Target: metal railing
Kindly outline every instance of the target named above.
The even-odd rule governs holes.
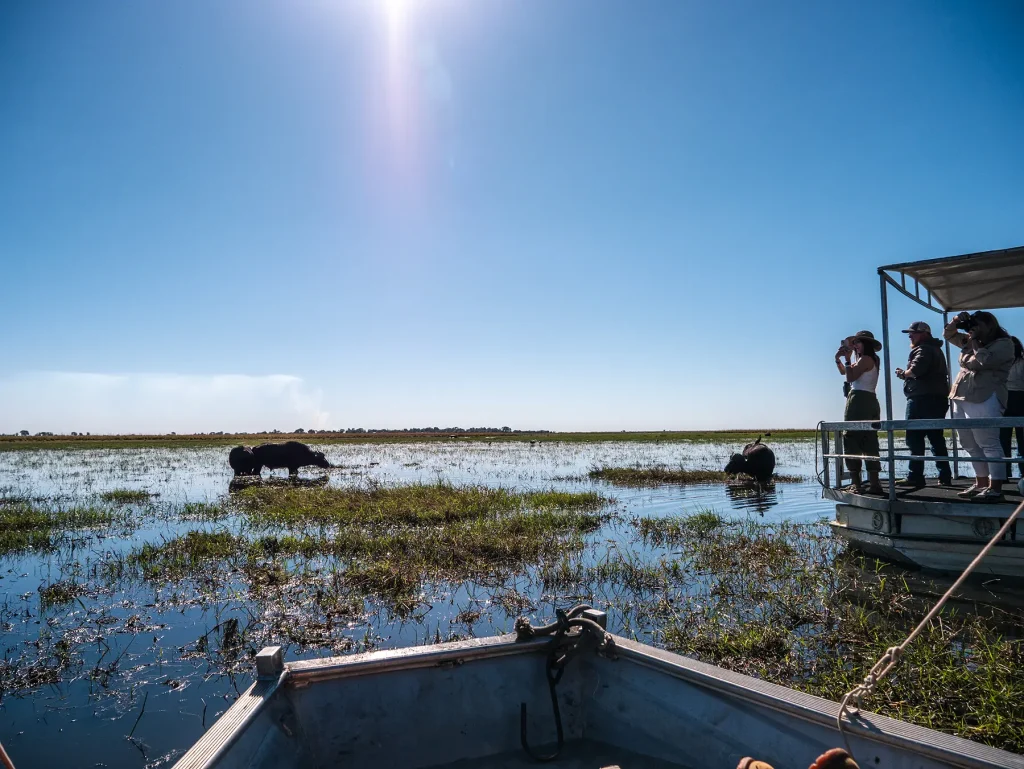
[[[1003,462],[1009,465],[1024,462],[1023,457],[1002,457],[994,458],[982,457],[961,459],[961,452],[965,451],[958,443],[956,431],[968,429],[984,429],[1024,427],[1024,417],[1002,417],[998,418],[966,419],[962,418],[936,419],[820,422],[817,427],[817,439],[823,461],[823,468],[817,471],[817,477],[823,488],[839,488],[846,476],[843,460],[879,461],[887,466],[888,497],[891,502],[896,499],[896,482],[895,463],[899,461],[950,462],[953,466],[952,470],[954,477],[959,477],[959,462],[964,461]],[[936,429],[953,430],[952,450],[948,456],[914,455],[902,452],[910,449],[896,449],[895,444],[895,432],[900,431],[922,432]],[[880,452],[879,457],[843,453],[843,435],[844,431],[866,431],[885,432],[887,449]],[[836,486],[832,485],[832,474],[830,470],[830,460],[834,460]],[[834,434],[834,444],[830,437]]]

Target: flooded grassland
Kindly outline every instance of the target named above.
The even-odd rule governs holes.
[[[777,444],[779,482],[765,490],[728,482],[718,472],[744,439],[734,442],[449,442],[324,445],[332,470],[306,469],[294,484],[279,472],[258,483],[233,483],[224,447],[52,449],[0,452],[0,641],[0,720],[5,748],[25,765],[140,767],[170,763],[198,738],[252,680],[254,655],[262,646],[281,644],[289,660],[509,633],[517,616],[549,619],[554,610],[583,600],[608,609],[611,631],[837,700],[917,622],[927,603],[928,580],[843,553],[821,522],[832,514],[814,481],[814,445],[800,439]],[[880,712],[1020,752],[1024,749],[1024,720],[1014,707],[1024,694],[1018,609],[960,605],[936,621],[869,705]]]

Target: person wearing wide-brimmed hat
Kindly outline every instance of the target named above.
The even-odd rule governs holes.
[[[840,373],[844,375],[850,386],[843,419],[849,421],[880,421],[880,406],[875,393],[879,374],[880,364],[877,353],[882,347],[870,331],[862,331],[845,339],[836,354],[835,360]],[[877,432],[870,430],[849,430],[844,432],[844,454],[879,457],[880,451]],[[883,493],[879,480],[880,464],[879,460],[867,460],[866,465],[868,481],[867,493],[878,494]],[[846,458],[846,464],[852,476],[851,490],[861,494],[865,491],[861,482],[861,467],[864,462],[860,459]]]

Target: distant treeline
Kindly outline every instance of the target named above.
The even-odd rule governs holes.
[[[310,429],[298,428],[290,432],[276,429],[259,431],[242,431],[238,432],[222,431],[199,432],[189,434],[199,436],[266,435],[323,434],[327,435],[358,434],[407,434],[411,433],[452,434],[482,433],[489,434],[499,433],[516,434],[551,434],[551,430],[519,430],[506,426],[500,427],[439,427],[438,426],[396,429],[378,428]],[[51,431],[42,431],[32,434],[27,430],[22,430],[18,433],[10,434],[0,433],[4,437],[52,437],[56,436],[91,437],[91,433],[74,431],[67,433],[55,433]],[[177,432],[170,432],[165,435],[177,436]]]
[[[519,430],[507,426],[499,427],[471,427],[467,428],[457,427],[435,427],[421,427],[397,429],[375,428],[347,428],[343,430],[318,430],[314,429],[306,430],[306,434],[327,433],[362,434],[371,433],[375,434],[402,433],[450,433],[454,434],[465,433],[519,433],[542,434],[550,433],[550,430]],[[294,431],[296,433],[304,433],[301,428]]]

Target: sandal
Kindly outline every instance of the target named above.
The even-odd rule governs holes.
[[[819,756],[809,769],[859,769],[858,765],[845,749],[838,748],[834,748]]]
[[[845,749],[835,748],[820,755],[808,769],[859,769],[858,765]],[[745,757],[737,764],[737,769],[774,769],[771,765],[763,761],[749,757]]]
[[[736,769],[774,769],[771,765],[763,761],[748,757],[741,759]]]

